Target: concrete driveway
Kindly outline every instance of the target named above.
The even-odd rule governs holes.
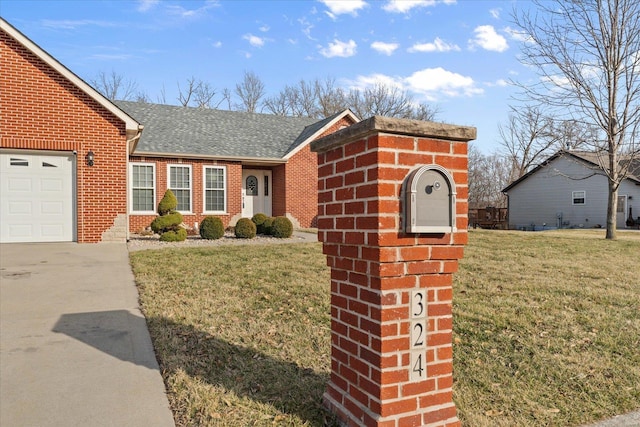
[[[175,426],[145,321],[139,310],[138,297],[128,259],[126,244],[105,244],[83,245],[73,243],[45,244],[0,244],[0,426]]]

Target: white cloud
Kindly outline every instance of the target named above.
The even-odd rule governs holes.
[[[392,13],[406,13],[410,12],[414,8],[426,7],[430,7],[434,6],[438,3],[449,5],[455,4],[457,0],[388,0],[386,4],[382,8],[386,11]]]
[[[333,43],[329,43],[329,45],[320,49],[320,53],[324,56],[328,58],[335,57],[349,57],[354,56],[356,52],[357,46],[356,42],[354,40],[350,40],[347,42],[343,42],[339,40],[335,39]]]
[[[271,29],[270,28],[267,24],[263,25],[258,29],[262,32],[267,32]]]
[[[395,76],[390,76],[382,74],[374,74],[366,76],[359,76],[354,80],[345,82],[348,88],[362,90],[381,84],[391,88],[396,88],[414,94],[421,100],[433,102],[452,97],[470,97],[483,94],[483,89],[479,88],[471,77],[465,76],[445,70],[439,67],[420,70],[407,77]]]
[[[501,9],[499,8],[493,8],[495,9],[490,9],[489,12],[493,18],[498,19],[500,18]]]
[[[298,18],[298,22],[302,27],[302,31],[305,36],[309,39],[312,40],[316,40],[311,35],[311,31],[314,27],[314,25],[309,22],[304,16],[303,18],[299,19]]]
[[[395,43],[389,43],[377,41],[371,44],[371,48],[375,50],[380,53],[384,54],[388,56],[392,55],[397,48],[398,50],[399,44]]]
[[[348,89],[359,90],[364,90],[373,87],[377,85],[383,85],[390,88],[396,88],[404,90],[401,78],[397,77],[393,77],[382,74],[377,73],[372,75],[364,76],[359,76],[354,80],[347,80],[346,82]]]
[[[243,39],[248,41],[252,46],[257,47],[262,47],[265,43],[265,39],[254,35],[249,33],[250,34],[244,34]]]
[[[212,45],[214,48],[218,48],[222,47],[222,43],[221,41],[217,41],[212,44]]]
[[[326,13],[333,19],[335,19],[336,15],[345,14],[350,14],[356,16],[358,11],[368,5],[364,0],[318,0],[322,3],[330,10]]]
[[[504,30],[511,38],[517,41],[522,42],[531,42],[533,41],[530,36],[526,33],[520,30],[511,28],[512,27],[506,27]]]
[[[140,12],[145,12],[151,9],[156,6],[159,2],[159,0],[139,0],[137,10]]]
[[[506,51],[509,47],[505,38],[496,32],[493,26],[489,25],[483,25],[475,28],[474,32],[475,38],[469,40],[469,45],[471,49],[478,47],[486,50],[500,52]]]
[[[206,0],[203,6],[195,9],[187,9],[179,5],[168,5],[166,8],[167,12],[170,14],[179,16],[183,18],[196,18],[207,14],[210,9],[220,6],[217,0]],[[160,2],[159,4],[164,4]]]
[[[454,44],[449,44],[445,42],[437,36],[433,43],[428,43],[416,44],[409,48],[407,52],[439,52],[456,51],[460,51],[460,47]]]
[[[485,91],[477,87],[475,83],[471,77],[448,71],[440,67],[437,68],[429,68],[418,71],[404,79],[408,90],[422,95],[429,100],[433,101],[443,96],[448,97],[457,97],[462,96],[469,97],[481,94]]]

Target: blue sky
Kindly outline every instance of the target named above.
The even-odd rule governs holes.
[[[499,147],[498,123],[506,123],[509,105],[517,90],[508,83],[512,79],[523,81],[533,78],[517,58],[520,53],[520,43],[510,21],[513,7],[527,6],[527,1],[441,0],[234,1],[226,0],[159,1],[155,0],[125,1],[60,1],[2,0],[0,11],[1,16],[83,79],[89,81],[102,72],[115,72],[137,83],[139,90],[145,92],[153,102],[157,102],[164,87],[165,102],[175,104],[179,83],[183,86],[190,77],[208,82],[221,93],[224,88],[233,89],[247,71],[254,72],[265,84],[267,95],[275,95],[286,86],[302,80],[333,78],[344,88],[361,88],[379,81],[404,89],[417,100],[438,107],[437,121],[477,127],[478,137],[475,144],[487,154]]]

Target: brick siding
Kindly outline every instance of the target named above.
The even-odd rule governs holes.
[[[1,138],[0,147],[6,148],[52,151],[77,152],[76,172],[77,242],[100,242],[103,234],[114,226],[126,211],[126,168],[127,160],[125,124],[84,92],[3,31],[0,31],[1,40],[0,67],[0,89],[2,108],[0,119]],[[95,166],[87,166],[84,158],[89,149],[95,153]]]

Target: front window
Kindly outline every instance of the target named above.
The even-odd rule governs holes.
[[[573,191],[572,194],[572,204],[575,205],[583,205],[585,204],[586,196],[586,192],[584,191]]]
[[[184,212],[191,212],[191,167],[187,166],[169,165],[168,176],[169,178],[168,187],[174,194],[178,202],[177,211]]]
[[[131,164],[131,179],[132,187],[131,202],[132,212],[155,212],[155,169],[153,164]]]
[[[204,167],[204,187],[205,197],[204,209],[206,213],[219,212],[226,212],[226,169],[223,167]]]

